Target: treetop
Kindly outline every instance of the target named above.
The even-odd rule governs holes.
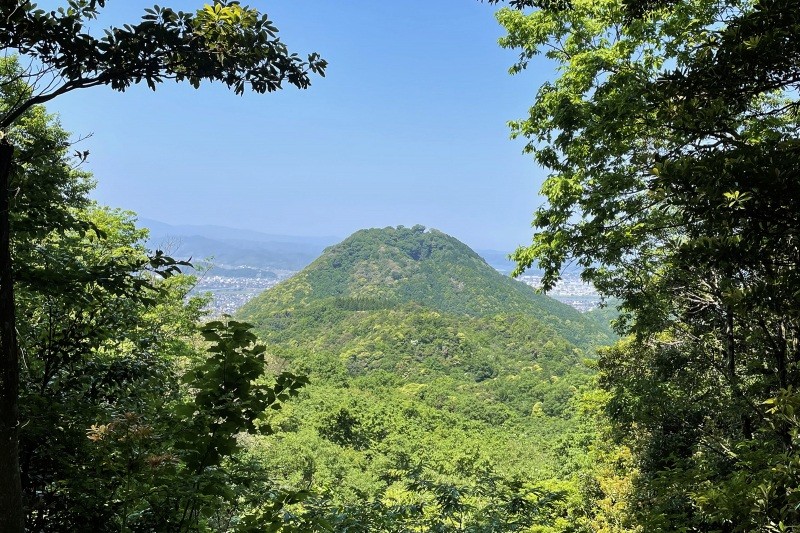
[[[29,0],[5,1],[0,6],[0,46],[4,51],[30,57],[34,66],[27,73],[30,82],[39,87],[33,97],[4,109],[0,115],[0,129],[9,126],[31,105],[43,103],[72,90],[105,84],[120,92],[134,84],[144,82],[152,89],[164,80],[187,81],[197,89],[203,80],[221,82],[238,94],[243,94],[247,89],[260,93],[276,91],[287,83],[303,89],[311,85],[311,74],[324,75],[327,62],[316,53],[311,53],[304,59],[289,50],[277,36],[278,31],[265,13],[231,0],[215,0],[192,13],[156,6],[146,10],[139,23],[106,28],[100,37],[91,36],[86,27],[87,21],[96,19],[106,2],[102,0],[69,0],[68,6],[46,12]]]

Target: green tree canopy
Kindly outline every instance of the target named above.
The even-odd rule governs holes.
[[[70,0],[65,6],[52,11],[39,10],[30,0],[11,0],[0,3],[0,46],[6,56],[19,55],[30,61],[28,70],[5,70],[0,86],[4,97],[0,106],[0,280],[0,530],[17,532],[24,529],[18,446],[19,438],[19,418],[20,352],[17,337],[11,244],[9,175],[26,175],[18,183],[28,186],[20,195],[32,198],[34,189],[48,185],[40,179],[53,166],[37,166],[23,160],[13,160],[13,146],[23,140],[35,142],[35,138],[13,131],[18,122],[37,105],[74,90],[103,85],[122,91],[132,84],[143,82],[153,89],[164,80],[187,81],[197,88],[203,80],[221,82],[239,94],[247,90],[263,93],[280,89],[285,82],[300,88],[308,88],[311,74],[323,75],[327,63],[315,53],[303,60],[289,50],[276,36],[277,30],[265,15],[236,1],[216,0],[191,14],[158,7],[146,10],[139,24],[108,28],[101,37],[91,35],[86,26],[105,8],[105,0]],[[63,144],[62,140],[50,147],[42,146],[38,156],[40,162],[50,154],[59,160]],[[42,188],[52,195],[50,205],[61,211],[59,193],[65,190]],[[171,269],[170,261],[161,256],[155,261],[159,266]]]
[[[290,374],[270,375],[264,361],[264,351],[247,324],[228,320],[206,323],[198,333],[197,322],[203,315],[204,298],[188,296],[195,279],[177,273],[177,264],[160,254],[149,255],[143,244],[147,231],[135,227],[132,213],[98,207],[88,200],[92,176],[75,168],[68,141],[69,136],[41,106],[34,106],[19,118],[9,135],[19,149],[10,184],[21,192],[11,200],[12,251],[17,262],[15,270],[16,308],[20,318],[17,327],[23,364],[20,369],[20,464],[23,510],[27,528],[36,531],[95,531],[229,529],[252,510],[241,502],[255,500],[253,475],[240,462],[239,434],[271,431],[261,420],[266,409],[277,409],[306,382]],[[255,528],[267,528],[275,514],[248,518]],[[14,72],[16,61],[2,58],[0,66]],[[283,499],[265,501],[279,514]]]
[[[545,286],[552,287],[565,264],[574,260],[605,295],[619,298],[624,312],[620,327],[636,336],[607,354],[600,363],[612,397],[609,405],[626,439],[633,444],[642,470],[635,508],[645,529],[776,531],[800,523],[792,486],[797,462],[795,421],[787,415],[800,381],[800,247],[800,183],[798,117],[800,6],[796,1],[581,1],[524,12],[505,9],[498,16],[508,33],[500,44],[521,51],[513,73],[523,72],[533,57],[542,53],[561,69],[558,78],[541,86],[528,117],[511,123],[513,135],[528,138],[526,149],[549,174],[541,190],[548,202],[535,213],[533,245],[516,251],[520,271],[537,262],[545,271]]]
[[[280,89],[285,82],[300,88],[309,87],[311,73],[323,75],[327,62],[314,52],[304,60],[290,51],[277,36],[277,29],[267,16],[236,1],[216,0],[193,13],[177,11],[167,7],[148,8],[139,23],[106,29],[100,38],[90,34],[86,24],[96,19],[105,6],[105,0],[76,0],[55,11],[41,10],[30,0],[14,0],[0,5],[0,46],[6,53],[19,54],[35,60],[31,69],[22,74],[33,88],[31,96],[19,101],[7,102],[0,114],[0,128],[6,128],[32,105],[44,103],[62,94],[78,89],[102,85],[123,91],[135,83],[145,82],[152,89],[165,80],[187,81],[197,88],[203,80],[222,82],[239,95],[248,89],[258,93],[271,92]]]

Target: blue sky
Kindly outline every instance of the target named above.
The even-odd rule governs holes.
[[[506,121],[524,116],[542,80],[553,75],[550,64],[534,64],[530,71],[513,77],[506,73],[517,53],[499,48],[496,40],[504,33],[493,17],[497,7],[470,0],[370,2],[355,0],[253,0],[246,3],[270,15],[290,49],[303,54],[317,50],[329,61],[328,77],[315,79],[309,91],[288,88],[276,94],[236,96],[220,85],[205,84],[199,90],[169,82],[152,91],[139,86],[120,94],[103,87],[71,93],[49,103],[48,109],[59,113],[64,127],[77,135],[93,135],[79,146],[92,152],[88,166],[99,183],[94,197],[102,203],[135,211],[142,216],[174,224],[217,224],[278,234],[346,236],[360,228],[420,224],[444,230],[474,247],[508,250],[531,241],[530,215],[542,201],[537,195],[544,174],[529,157],[521,154],[522,141],[509,141]],[[150,2],[110,0],[104,17],[93,27],[137,21]],[[160,4],[183,10],[195,10],[202,0],[177,0]],[[62,2],[39,2],[43,8]]]

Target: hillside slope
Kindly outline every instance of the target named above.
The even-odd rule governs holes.
[[[441,513],[431,487],[452,487],[476,514],[463,523],[475,525],[500,511],[488,482],[523,488],[533,500],[547,493],[554,503],[577,490],[575,475],[585,457],[585,429],[579,420],[579,395],[592,381],[594,347],[610,340],[599,326],[578,312],[496,272],[464,244],[440,232],[417,227],[362,230],[327,250],[302,272],[260,295],[243,308],[238,317],[253,323],[271,353],[270,362],[277,369],[291,369],[308,375],[312,381],[298,400],[268,421],[279,433],[250,442],[252,455],[278,483],[294,488],[311,488],[338,507],[368,512],[383,505],[411,505],[431,519]],[[387,530],[405,530],[407,516]]]
[[[532,316],[551,327],[566,339],[582,348],[605,344],[609,339],[578,311],[549,297],[536,293],[532,288],[499,273],[485,262],[480,256],[460,241],[437,230],[416,226],[412,228],[392,228],[360,230],[340,243],[326,249],[324,253],[300,273],[249,302],[239,313],[242,318],[259,323],[273,315],[302,310],[326,301],[328,306],[365,311],[370,307],[393,308],[406,305],[416,305],[447,314],[472,317],[512,314]]]

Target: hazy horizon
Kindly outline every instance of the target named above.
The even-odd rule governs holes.
[[[334,3],[316,0],[301,3],[280,0],[247,2],[269,15],[290,49],[303,55],[317,50],[330,62],[326,78],[316,77],[306,92],[288,88],[273,94],[236,96],[220,85],[203,84],[199,90],[167,81],[153,91],[138,85],[121,94],[103,87],[69,93],[48,104],[48,110],[60,114],[63,126],[77,138],[92,134],[75,148],[91,151],[86,168],[94,173],[98,185],[93,197],[104,204],[135,211],[139,216],[176,224],[214,224],[279,234],[346,236],[361,228],[422,224],[456,236],[473,247],[506,250],[530,243],[532,211],[542,202],[537,193],[543,177],[530,156],[522,155],[522,141],[510,141],[506,122],[525,116],[540,82],[554,72],[536,66],[513,78],[507,71],[517,58],[517,52],[500,49],[496,41],[504,33],[493,15],[497,8],[475,0],[445,0],[432,4],[416,0],[396,4]],[[107,25],[137,21],[151,1],[110,2],[100,20],[92,23],[91,32],[98,33]],[[168,6],[191,11],[203,4],[198,0],[174,0]],[[39,2],[46,10],[51,1]]]

